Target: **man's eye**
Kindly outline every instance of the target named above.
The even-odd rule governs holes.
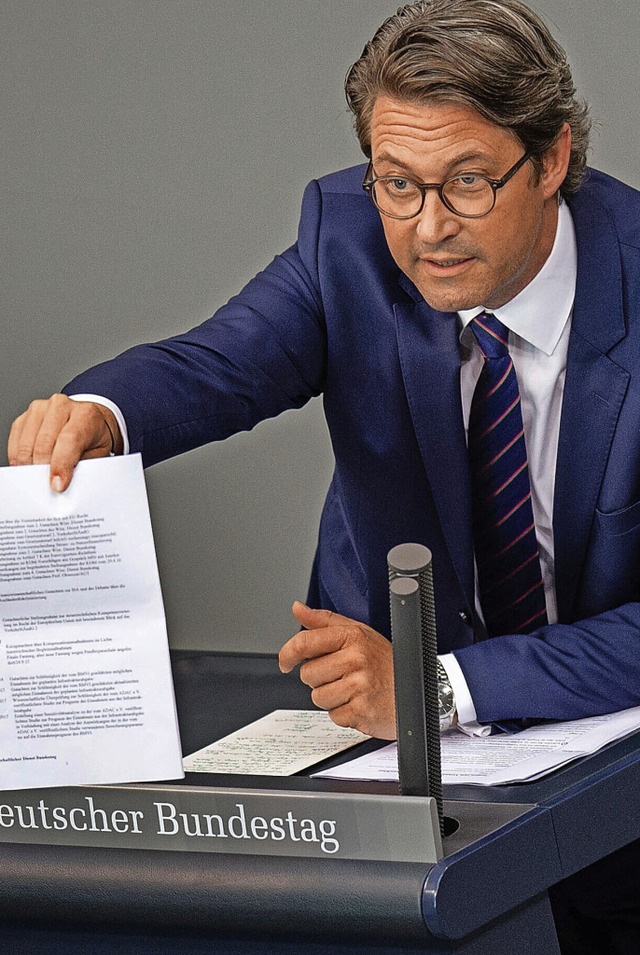
[[[394,177],[393,179],[388,180],[388,184],[391,189],[397,192],[406,192],[410,188],[410,184],[408,180]]]
[[[465,189],[472,189],[482,185],[484,181],[480,176],[470,173],[468,174],[464,174],[451,181],[452,185]]]

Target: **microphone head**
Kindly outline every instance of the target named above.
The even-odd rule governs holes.
[[[390,573],[402,576],[417,576],[431,564],[432,553],[426,546],[416,543],[404,543],[394,547],[388,552],[387,560]]]

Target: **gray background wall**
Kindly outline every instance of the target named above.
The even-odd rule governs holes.
[[[308,179],[361,160],[341,91],[344,74],[378,24],[395,9],[393,0],[270,0],[266,3],[232,0],[2,0],[0,7],[0,186],[2,202],[0,400],[1,459],[10,422],[34,398],[58,390],[74,373],[137,342],[167,336],[205,319],[276,253],[294,241],[301,193]],[[147,477],[171,642],[177,647],[274,650],[296,629],[288,608],[295,597],[304,597],[322,499],[331,473],[331,454],[318,401],[245,434],[149,469]],[[640,187],[637,134],[640,127],[639,0],[533,0],[569,51],[579,89],[591,103],[597,123],[591,162]]]

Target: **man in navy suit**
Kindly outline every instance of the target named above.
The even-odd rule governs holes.
[[[8,444],[11,464],[51,462],[52,488],[64,491],[79,458],[141,450],[146,465],[236,432],[322,393],[337,465],[323,513],[308,602],[293,604],[302,629],[280,651],[282,670],[295,668],[336,722],[392,739],[395,727],[386,573],[387,550],[403,540],[423,541],[433,551],[438,637],[446,678],[454,690],[457,720],[468,727],[514,719],[577,718],[640,704],[640,381],[640,198],[634,190],[586,167],[589,113],[576,97],[565,55],[541,21],[519,0],[426,0],[405,7],[383,25],[347,76],[347,94],[368,166],[332,175],[307,187],[297,242],[205,324],[169,341],[141,346],[74,379],[62,394],[34,404],[14,423]],[[531,632],[490,632],[477,581],[467,440],[473,396],[485,360],[471,327],[481,312],[500,321],[518,383],[544,610]],[[593,950],[595,934],[563,941],[564,951],[640,951],[634,927],[631,949],[604,933]],[[590,885],[601,886],[597,873],[556,901],[559,921],[568,926]],[[619,918],[614,899],[602,904],[602,920]],[[634,925],[639,904],[635,896],[623,906]]]

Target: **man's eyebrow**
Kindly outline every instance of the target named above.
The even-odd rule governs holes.
[[[409,166],[396,157],[389,153],[383,151],[377,156],[375,160],[372,159],[372,162],[377,163],[385,162],[397,168],[407,171],[411,171]]]

